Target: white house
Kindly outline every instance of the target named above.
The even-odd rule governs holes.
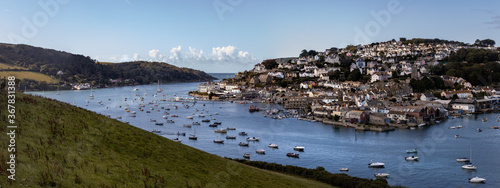
[[[299,72],[299,77],[314,77],[314,73],[301,72],[300,74]]]
[[[455,103],[457,104],[452,104],[452,109],[457,110],[461,110],[466,111],[470,113],[474,113],[475,111],[475,106],[472,104],[461,104]]]
[[[386,81],[388,79],[388,75],[384,72],[380,73],[377,73],[372,75],[371,77],[371,81],[372,83],[378,81]]]

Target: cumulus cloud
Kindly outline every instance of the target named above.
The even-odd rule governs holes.
[[[159,50],[157,49],[153,49],[149,51],[149,56],[152,58],[157,58],[157,56],[159,52]]]
[[[253,57],[249,52],[240,50],[236,46],[227,45],[229,46],[213,47],[211,53],[205,53],[203,50],[192,47],[183,48],[182,46],[172,47],[169,52],[165,53],[166,54],[161,53],[159,49],[150,49],[145,57],[143,57],[138,53],[134,53],[130,55],[117,55],[98,58],[100,61],[121,62],[142,60],[149,61],[155,61],[168,63],[180,67],[185,67],[202,70],[208,72],[236,72],[251,69],[256,64],[260,62],[257,58]]]

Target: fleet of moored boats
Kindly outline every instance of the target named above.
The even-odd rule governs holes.
[[[472,165],[470,158],[466,157],[462,157],[455,160],[462,163],[462,169],[467,170],[477,170],[476,166]],[[414,155],[418,153],[417,149],[410,149],[405,152],[413,155],[405,157],[405,161],[417,161],[421,158]],[[255,137],[247,137],[245,142],[239,142],[238,146],[248,147],[250,142],[259,142],[261,138]],[[385,168],[385,163],[381,162],[370,162],[367,167],[374,168]],[[486,179],[477,176],[469,179],[469,183],[485,183]],[[161,109],[165,109],[163,119],[168,119],[166,123],[175,123],[175,121],[168,118],[170,108],[160,107]],[[215,133],[226,133],[230,130],[236,130],[236,127],[228,127],[214,130]],[[377,178],[387,178],[391,175],[388,173],[377,173],[373,175]],[[202,114],[209,112],[202,109],[198,117],[203,118],[207,116],[212,116],[212,114]],[[294,146],[293,151],[304,152],[305,148],[304,146]],[[299,158],[299,153],[291,152],[286,154],[287,157]],[[130,117],[136,117],[136,112],[129,109],[125,107],[125,111],[128,112]],[[261,110],[256,106],[250,105],[249,112],[257,112]],[[189,134],[189,140],[197,140],[196,129],[195,129],[193,134]],[[184,124],[183,127],[191,128],[194,125],[200,125],[199,122],[192,122],[192,124]],[[272,143],[267,146],[272,149],[277,149],[280,147],[276,144]],[[155,125],[161,126],[164,124],[154,119],[150,119],[150,122],[155,122]],[[464,125],[450,126],[449,129],[460,129],[464,127]],[[218,139],[214,139],[213,142],[219,144],[224,144],[224,140]],[[259,149],[255,151],[258,154],[264,155],[266,151],[263,149]],[[244,153],[242,158],[248,159],[251,157],[251,153]],[[221,122],[215,122],[208,127],[216,127],[222,124]],[[176,136],[186,136],[186,132],[177,132]],[[232,140],[236,139],[236,136],[228,136],[224,137],[228,140]],[[275,114],[274,109],[272,110],[266,110],[265,114]],[[212,118],[210,119],[204,119],[200,122],[210,122],[212,120],[216,120],[216,118]],[[238,136],[247,136],[248,132],[239,132]],[[140,112],[144,110],[145,104],[140,104],[139,107]],[[163,131],[154,129],[150,132],[159,134]],[[194,119],[195,112],[185,118],[189,119]],[[182,140],[178,137],[171,140],[177,142],[182,142]],[[349,171],[349,168],[340,168],[339,171]],[[492,126],[491,129],[500,129],[500,126]],[[92,99],[95,97],[92,89],[90,97]],[[158,87],[157,92],[162,93],[158,82]],[[153,101],[148,104],[153,104],[157,107],[158,105]],[[116,116],[116,119],[122,119],[122,116]],[[174,105],[173,108],[178,110],[178,106]],[[486,122],[488,118],[483,118],[482,121]],[[477,131],[482,133],[482,129],[478,128]],[[276,120],[281,116],[274,116]],[[176,115],[171,115],[171,117],[179,117]],[[189,108],[189,105],[184,105],[184,107]],[[459,138],[458,133],[454,138]],[[134,91],[138,91],[138,88],[134,88]],[[143,101],[143,97],[139,97],[140,100]],[[149,110],[155,110],[152,106]],[[418,126],[425,126],[425,123]],[[102,105],[102,101],[97,102]],[[214,115],[218,115],[218,113],[212,113]],[[123,100],[127,101],[127,97]],[[196,112],[200,112],[197,108]],[[146,113],[150,113],[150,111],[146,111]],[[140,96],[137,93],[136,96]],[[158,108],[156,111],[160,111]],[[88,99],[86,102],[89,103]]]

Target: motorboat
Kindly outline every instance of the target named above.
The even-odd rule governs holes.
[[[214,122],[214,124],[219,125],[221,125],[221,122]]]
[[[456,129],[456,127],[454,126],[452,126],[447,129]]]
[[[338,170],[343,171],[349,171],[349,168],[341,168]]]
[[[171,115],[171,117],[178,117],[178,115]]]
[[[154,119],[150,119],[150,122],[156,122],[156,120]]]
[[[427,124],[419,124],[418,127],[423,127]]]
[[[386,178],[391,174],[385,173],[377,173],[376,172],[375,177],[380,178]]]
[[[300,146],[295,146],[293,149],[296,151],[302,151],[303,152],[305,148],[306,147]]]
[[[191,116],[187,116],[187,119],[193,119],[195,117]]]
[[[200,123],[198,122],[193,122],[192,125],[200,125]]]
[[[227,127],[227,130],[236,130],[236,128],[234,127]]]
[[[157,122],[156,121],[155,125],[159,125],[159,126],[163,125],[163,123]]]
[[[487,120],[487,118],[483,118],[482,121],[482,122],[486,122]]]
[[[375,162],[373,163],[369,163],[368,165],[369,167],[380,168],[384,168],[385,164],[386,163],[379,162]]]
[[[226,139],[236,139],[236,136],[226,136]]]
[[[241,136],[246,136],[248,134],[245,132],[239,132],[238,134]]]
[[[410,149],[406,150],[406,153],[417,153],[418,152],[417,149]]]
[[[463,128],[465,126],[459,125],[455,127],[458,129]]]
[[[480,128],[477,129],[478,132],[482,132],[482,129]]]
[[[457,158],[456,161],[459,162],[470,162],[470,158],[464,157],[460,158]]]
[[[486,179],[482,178],[480,178],[476,176],[477,177],[470,178],[469,181],[471,183],[485,183],[486,181]]]
[[[220,130],[215,130],[215,133],[227,133],[227,130],[225,129],[218,129]]]
[[[199,117],[204,117],[206,116],[201,114],[199,115],[197,116]]]
[[[457,133],[457,135],[455,135],[455,138],[459,138],[460,137]]]
[[[256,149],[256,153],[261,154],[265,154],[265,150],[263,149],[258,149],[257,151]]]
[[[181,142],[182,140],[183,139],[175,138],[171,140],[173,140],[173,141],[177,142]]]
[[[289,157],[299,158],[299,154],[297,153],[287,153],[286,156]]]
[[[155,133],[161,133],[161,130],[158,130],[154,129],[150,132]]]
[[[132,117],[136,117],[136,114],[131,114],[128,116]]]
[[[275,149],[279,148],[278,147],[278,145],[273,143],[271,144],[269,144],[268,147]]]
[[[212,141],[215,143],[223,144],[224,142],[224,140],[216,139]]]
[[[259,138],[257,137],[249,137],[248,136],[247,141],[259,141]]]
[[[405,160],[410,161],[418,161],[419,159],[419,157],[417,156],[408,156],[410,157],[405,157]]]
[[[209,127],[217,127],[219,125],[214,124],[210,124]]]
[[[184,124],[183,127],[190,128],[192,127],[192,125],[186,124]]]
[[[249,143],[245,142],[241,142],[237,145],[242,146],[249,146]]]
[[[120,116],[116,116],[116,119],[122,119],[122,117]]]
[[[470,164],[466,164],[462,165],[462,168],[468,170],[476,170],[477,168],[477,167],[469,163]]]
[[[176,123],[172,120],[168,120],[167,123]]]
[[[210,122],[210,119],[205,119],[203,120],[201,121],[203,122]]]
[[[164,119],[168,119],[168,116],[165,115],[161,117]]]
[[[243,157],[249,159],[250,157],[250,153],[247,153],[243,154]]]

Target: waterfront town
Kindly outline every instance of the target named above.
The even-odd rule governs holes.
[[[478,46],[465,45],[455,42],[430,43],[426,42],[418,43],[404,42],[405,38],[398,41],[391,41],[360,46],[349,46],[343,49],[330,48],[321,52],[303,50],[299,57],[269,59],[255,65],[252,70],[237,73],[233,79],[225,79],[220,81],[203,83],[191,95],[209,100],[218,100],[235,101],[244,103],[257,102],[280,104],[288,111],[293,112],[299,119],[353,127],[359,130],[386,131],[402,128],[410,128],[435,124],[450,118],[458,118],[467,115],[497,111],[500,98],[500,88],[474,85],[464,78],[445,75],[433,74],[432,70],[439,66],[451,55],[462,49],[475,49],[495,51],[496,48],[488,45]],[[426,86],[440,83],[441,87],[429,87],[424,90],[412,88],[422,82]]]

